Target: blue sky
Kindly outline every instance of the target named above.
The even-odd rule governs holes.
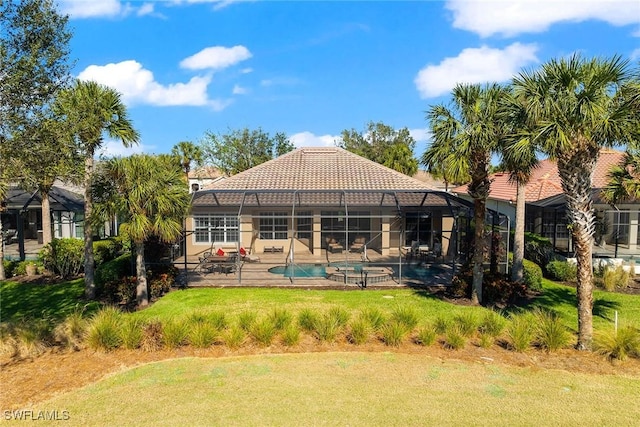
[[[118,89],[141,136],[139,146],[125,150],[117,141],[105,141],[104,155],[126,155],[133,152],[166,153],[180,140],[200,141],[207,131],[218,133],[244,128],[286,133],[296,146],[333,145],[344,128],[363,131],[368,121],[381,121],[396,128],[408,127],[418,142],[416,155],[420,156],[429,142],[425,112],[431,105],[448,102],[448,94],[457,82],[483,83],[490,81],[506,82],[520,70],[534,68],[549,59],[579,52],[588,57],[619,54],[640,64],[640,1],[559,0],[555,1],[473,1],[469,0],[393,2],[342,1],[226,1],[186,0],[164,1],[71,0],[58,2],[61,11],[69,14],[74,36],[71,42],[71,55],[75,62],[74,74],[81,79],[94,80]]]

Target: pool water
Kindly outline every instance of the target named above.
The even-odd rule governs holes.
[[[268,272],[275,274],[282,275],[285,277],[299,277],[297,278],[323,277],[323,279],[327,275],[325,266],[321,264],[296,264],[294,265],[282,266],[278,266],[270,268]]]

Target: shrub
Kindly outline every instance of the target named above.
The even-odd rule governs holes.
[[[148,281],[149,295],[152,300],[156,300],[164,295],[170,291],[172,285],[175,281],[175,276],[168,273],[157,274],[153,274],[148,275]]]
[[[335,320],[336,322],[341,328],[346,326],[348,322],[350,317],[350,313],[345,309],[339,306],[335,306],[330,308],[327,315]]]
[[[205,319],[215,327],[219,331],[225,329],[228,325],[226,314],[223,312],[215,311],[205,315]]]
[[[549,352],[557,350],[568,346],[571,341],[572,337],[562,320],[557,314],[551,311],[540,309],[534,310],[536,340],[536,344],[541,348]]]
[[[266,317],[255,322],[252,326],[251,331],[251,335],[255,341],[259,344],[263,346],[268,346],[272,343],[277,331],[272,319]]]
[[[293,316],[288,310],[275,307],[269,314],[269,317],[273,323],[277,331],[281,331],[285,329],[292,322]]]
[[[476,317],[473,312],[469,311],[464,312],[454,316],[454,325],[457,326],[461,334],[466,337],[472,337],[476,333],[478,326],[478,321]]]
[[[566,261],[555,260],[548,263],[545,267],[545,269],[549,278],[556,281],[563,281],[563,282],[576,280],[577,274],[577,267],[575,263],[570,263]]]
[[[160,320],[153,320],[142,324],[142,338],[140,346],[144,351],[152,352],[150,351],[158,351],[162,347],[163,337],[163,326]]]
[[[531,345],[535,337],[535,332],[533,326],[533,320],[530,315],[512,315],[510,324],[507,329],[507,332],[509,340],[509,344],[512,349],[518,352],[522,352],[528,349]]]
[[[479,336],[479,341],[478,343],[480,347],[485,348],[489,348],[493,345],[495,341],[495,337],[490,334],[486,333],[480,333]]]
[[[40,251],[39,256],[45,268],[50,271],[61,276],[62,278],[66,279],[77,276],[83,270],[84,256],[84,243],[82,239],[68,238],[54,239]]]
[[[408,332],[406,325],[397,321],[392,321],[382,327],[380,331],[382,339],[385,345],[390,346],[399,347],[404,340]]]
[[[17,341],[14,335],[15,331],[14,325],[7,323],[0,323],[0,355],[7,355],[11,357],[14,357],[18,355]]]
[[[89,324],[87,332],[87,343],[90,348],[97,350],[109,351],[119,347],[122,343],[120,327],[122,316],[121,312],[116,308],[111,306],[107,306],[94,314]]]
[[[104,299],[111,304],[121,305],[128,307],[136,304],[136,294],[137,280],[136,276],[122,276],[120,279],[108,282],[103,285],[101,293]]]
[[[437,337],[437,332],[435,326],[431,325],[427,325],[419,329],[416,338],[416,343],[424,346],[428,346],[432,345],[435,341]]]
[[[104,240],[94,241],[93,244],[94,261],[96,266],[98,266],[106,262],[110,261],[114,259],[119,255],[122,250],[122,243],[114,238],[110,238]]]
[[[16,263],[14,268],[13,269],[13,274],[17,276],[22,276],[27,274],[28,272],[29,267],[34,266],[32,267],[36,270],[33,270],[37,272],[39,266],[38,264],[42,265],[41,263],[31,260],[27,260],[23,261],[20,261]]]
[[[51,323],[48,319],[23,319],[15,329],[14,333],[16,340],[18,354],[23,357],[36,357],[43,353],[53,342]]]
[[[5,272],[5,276],[8,277],[12,277],[17,274],[15,274],[15,269],[18,263],[18,262],[11,260],[6,260],[6,259],[2,261]]]
[[[143,321],[138,318],[131,317],[127,317],[121,326],[120,330],[121,336],[122,346],[127,349],[135,349],[140,348],[143,337],[143,329],[145,326]]]
[[[238,314],[238,325],[243,331],[248,332],[257,319],[257,315],[255,312],[245,311]]]
[[[63,346],[73,350],[78,350],[82,348],[86,336],[87,322],[83,315],[83,310],[81,310],[76,307],[76,309],[54,328],[54,334],[55,340]]]
[[[411,331],[418,325],[419,321],[419,317],[418,313],[414,307],[408,306],[399,306],[394,309],[391,316],[393,321],[397,322],[405,326],[407,331]]]
[[[542,280],[543,276],[542,271],[540,265],[534,262],[524,259],[523,262],[524,278],[523,276],[524,283],[529,290],[540,292],[538,291],[542,291]]]
[[[226,345],[231,349],[235,349],[241,346],[245,339],[245,330],[238,326],[234,326],[227,330],[224,334],[223,339]]]
[[[482,318],[478,327],[479,331],[481,335],[488,335],[494,338],[498,337],[501,334],[505,327],[507,322],[505,318],[497,312],[493,311],[487,311]]]
[[[187,342],[188,330],[187,323],[183,321],[179,320],[171,320],[163,324],[163,335],[162,335],[164,346],[170,349],[174,349],[179,347],[183,345]]]
[[[450,323],[451,325],[451,320],[447,317],[440,317],[440,316],[435,319],[434,323],[434,327],[437,333],[440,334],[444,334],[449,328]]]
[[[193,322],[189,324],[188,340],[191,345],[197,348],[206,348],[212,346],[216,341],[218,334],[218,330],[211,324],[205,321],[203,322]]]
[[[609,267],[605,268],[602,278],[602,281],[604,289],[611,292],[619,288],[624,289],[628,287],[629,282],[630,278],[630,274],[621,266],[618,266],[614,268]]]
[[[361,313],[362,318],[367,320],[374,331],[378,331],[386,323],[386,319],[384,315],[381,310],[376,307],[366,307]]]
[[[347,336],[348,341],[353,344],[360,345],[365,344],[368,340],[371,334],[371,330],[372,328],[368,320],[361,315],[361,316],[353,320],[350,324],[349,332]]]
[[[314,327],[314,331],[317,337],[320,341],[329,342],[334,342],[341,329],[340,319],[336,316],[330,313],[326,313],[323,315],[318,317],[315,322]]]
[[[462,349],[466,345],[467,339],[462,330],[459,324],[452,324],[446,331],[444,335],[444,347],[450,349],[457,350]]]
[[[298,326],[292,323],[286,325],[283,331],[282,336],[283,343],[288,346],[293,346],[298,344],[300,340],[300,330]]]
[[[616,332],[596,334],[594,342],[594,347],[597,352],[605,356],[610,360],[624,360],[630,357],[640,357],[640,331],[632,326],[627,326],[620,329]]]
[[[132,274],[131,257],[131,253],[125,253],[110,261],[104,263],[98,266],[95,271],[95,283],[97,288],[102,291],[102,287],[109,282],[118,282],[122,277],[127,276]]]
[[[303,308],[298,315],[298,323],[301,328],[305,331],[309,332],[313,332],[315,330],[315,326],[319,318],[318,313],[312,310],[307,308]]]
[[[541,236],[534,233],[526,232],[525,235],[525,239],[524,258],[533,262],[538,265],[546,265],[551,261],[555,259],[555,253],[553,245],[550,239]]]

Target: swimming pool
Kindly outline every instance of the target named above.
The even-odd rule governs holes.
[[[281,266],[271,267],[268,271],[273,274],[282,275],[286,277],[308,278],[315,277],[326,277],[327,274],[325,265],[321,264],[296,264],[294,265]]]

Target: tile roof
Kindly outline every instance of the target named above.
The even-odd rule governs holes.
[[[435,188],[425,183],[345,150],[337,147],[311,147],[297,149],[250,169],[208,186],[208,190],[222,189],[249,190],[394,190],[400,189],[409,190],[435,190]]]
[[[545,199],[563,193],[560,176],[559,176],[556,162],[548,159],[540,160],[538,167],[533,172],[529,182],[526,187],[526,201],[529,203]],[[607,175],[612,166],[619,163],[624,156],[624,152],[611,149],[603,149],[600,153],[593,177],[593,187],[597,189],[605,186],[608,180]],[[515,184],[509,181],[509,173],[497,173],[491,175],[492,183],[489,197],[493,199],[509,201],[515,201],[517,189]],[[462,194],[467,194],[467,185],[463,185],[452,190],[455,193]]]

